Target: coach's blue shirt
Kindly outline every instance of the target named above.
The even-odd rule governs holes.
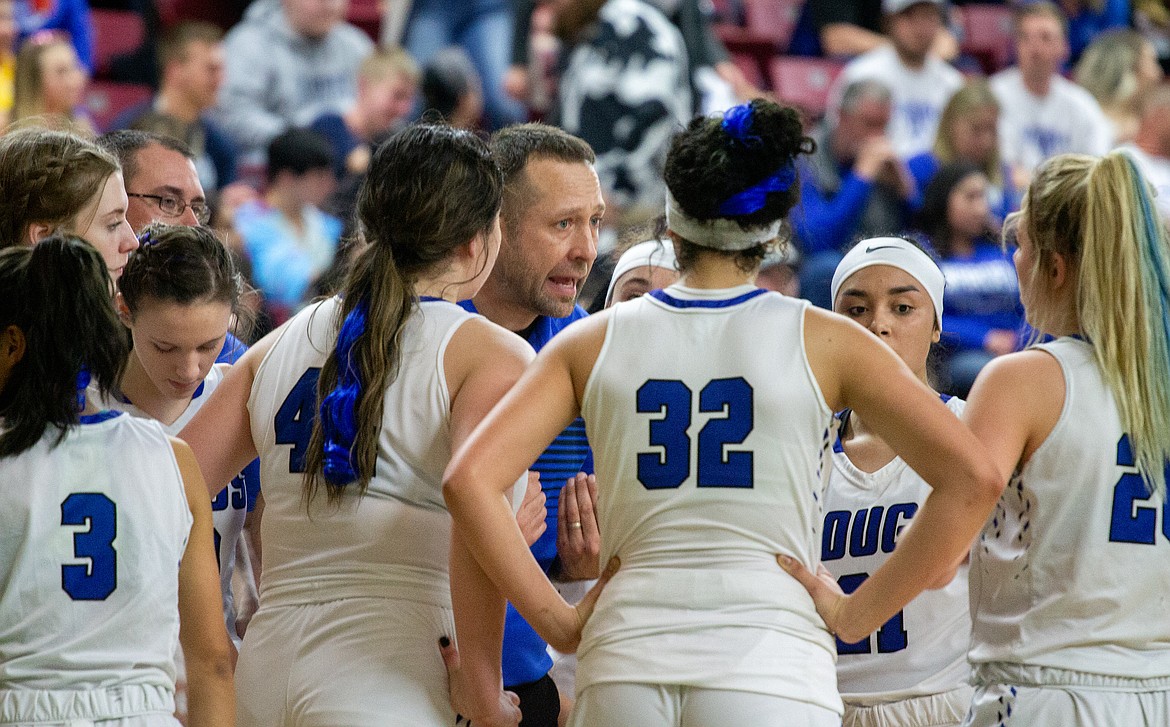
[[[539,472],[542,489],[546,497],[546,530],[531,549],[534,556],[547,573],[556,556],[557,514],[560,492],[567,480],[580,472],[592,473],[592,458],[585,432],[585,422],[579,417],[555,438],[530,469]],[[547,652],[547,644],[509,604],[505,624],[502,667],[504,684],[509,687],[530,683],[544,677],[552,667],[552,661]],[[579,306],[575,306],[573,312],[565,318],[538,317],[525,339],[538,352],[558,333],[575,321],[589,315]],[[469,299],[459,304],[469,312],[478,312]]]

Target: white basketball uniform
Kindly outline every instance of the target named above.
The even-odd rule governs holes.
[[[375,475],[363,497],[351,484],[338,505],[328,504],[323,487],[307,504],[302,487],[304,460],[316,411],[317,378],[336,339],[339,299],[332,298],[302,310],[286,325],[257,371],[248,405],[264,483],[265,508],[261,527],[263,558],[259,608],[249,626],[236,670],[240,727],[282,725],[313,727],[455,724],[437,640],[454,636],[448,577],[450,519],[441,492],[442,475],[452,453],[449,428],[450,396],[444,374],[444,353],[458,327],[475,316],[448,302],[425,299],[409,319],[401,336],[401,360],[397,377],[386,390]]]
[[[971,700],[967,651],[971,625],[968,600],[967,569],[964,565],[951,583],[941,589],[924,591],[873,635],[855,644],[837,643],[837,672],[839,688],[846,706],[846,723],[880,724],[880,718],[869,719],[870,712],[897,713],[896,720],[886,721],[905,727],[956,725],[962,721]],[[930,491],[930,486],[898,456],[872,474],[857,468],[838,444],[834,447],[833,468],[824,502],[825,515],[821,553],[821,560],[846,592],[852,592],[887,560]],[[961,415],[965,402],[950,396],[943,401],[956,416]],[[931,695],[948,695],[939,700]]]
[[[235,478],[216,498],[212,498],[215,547],[218,560],[225,622],[228,633],[238,646],[240,641],[236,629],[236,615],[232,587],[237,542],[241,535],[247,513],[247,493],[243,474]],[[230,366],[226,364],[217,364],[212,367],[186,409],[173,423],[161,425],[169,436],[176,436],[210,397],[223,378]],[[101,408],[128,413],[135,417],[153,419],[150,415],[144,412],[123,396],[100,397],[95,387],[90,387],[89,394]]]
[[[1067,391],[1056,427],[1010,482],[972,550],[970,575],[973,633],[970,656],[975,672],[976,696],[965,724],[1018,726],[1044,724],[1132,727],[1170,724],[1170,618],[1166,610],[1170,592],[1170,511],[1161,495],[1149,493],[1135,466],[1128,438],[1124,437],[1113,396],[1103,379],[1089,344],[1077,338],[1064,338],[1038,346],[1060,362]]]
[[[789,554],[814,570],[819,559],[821,506],[835,422],[807,362],[802,336],[806,304],[747,285],[721,290],[698,290],[675,285],[612,308],[603,346],[584,391],[582,411],[595,454],[602,564],[619,555],[622,566],[603,592],[580,642],[577,687],[582,699],[574,713],[574,724],[591,724],[588,705],[592,691],[607,684],[625,683],[755,693],[822,715],[818,724],[837,724],[842,705],[836,691],[833,642],[805,589],[775,563],[777,553]],[[775,724],[794,724],[799,712],[772,714]],[[725,725],[737,724],[739,716],[727,713]]]
[[[171,444],[158,424],[111,412],[87,417],[55,447],[56,431],[51,429],[30,451],[0,461],[0,693],[0,724],[87,724],[109,719],[123,725],[174,725],[174,654],[178,639],[178,571],[193,520]]]

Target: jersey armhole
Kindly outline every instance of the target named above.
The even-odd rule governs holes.
[[[822,414],[829,419],[834,419],[834,413],[825,398],[808,358],[805,339],[807,316],[811,303],[807,301],[799,301],[801,304],[798,312],[799,320],[799,337],[798,344],[805,374],[820,406]]]
[[[1072,390],[1072,379],[1066,361],[1049,348],[1049,344],[1040,344],[1030,347],[1034,350],[1041,351],[1055,360],[1059,366],[1064,383],[1064,399],[1061,406],[1061,410],[1056,422],[1033,451],[1026,462],[1022,463],[1020,467],[1021,471],[1055,439],[1053,435],[1063,428],[1068,417]]]
[[[582,390],[582,400],[580,404],[580,415],[587,422],[591,417],[587,409],[591,409],[588,403],[596,401],[595,390],[600,386],[599,379],[599,373],[610,348],[614,333],[618,306],[612,306],[605,322],[605,331],[602,345],[588,377]]]

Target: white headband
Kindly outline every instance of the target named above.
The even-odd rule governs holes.
[[[703,247],[729,251],[743,250],[772,240],[778,237],[782,228],[783,220],[779,219],[770,224],[744,229],[736,221],[726,218],[718,218],[700,221],[687,215],[668,191],[667,195],[666,216],[668,228],[688,241]]]
[[[940,331],[942,327],[943,301],[945,281],[942,271],[926,252],[904,239],[893,237],[880,237],[864,240],[853,247],[839,263],[832,279],[831,290],[831,300],[835,303],[841,285],[859,270],[876,265],[886,265],[902,270],[923,285],[934,306],[936,317]]]
[[[604,304],[608,306],[612,300],[618,279],[627,272],[642,267],[658,267],[677,271],[677,264],[673,242],[668,239],[654,239],[641,242],[628,249],[619,259],[612,274]]]

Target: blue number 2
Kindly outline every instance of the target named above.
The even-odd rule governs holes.
[[[74,600],[105,600],[117,587],[117,554],[113,546],[117,531],[116,504],[103,493],[75,493],[68,496],[61,504],[61,526],[89,525],[88,531],[73,533],[74,557],[90,559],[90,564],[66,564],[61,566],[63,590]]]
[[[1141,544],[1154,544],[1156,540],[1157,512],[1155,508],[1137,506],[1137,502],[1149,500],[1151,493],[1144,478],[1136,471],[1122,474],[1114,489],[1109,538],[1110,542],[1121,542]],[[1123,435],[1117,445],[1116,463],[1118,467],[1135,468],[1135,458],[1128,436]],[[1170,497],[1163,505],[1162,534],[1170,541]],[[1166,470],[1166,478],[1170,482],[1170,464]]]
[[[709,381],[699,393],[699,411],[703,413],[727,412],[725,417],[709,419],[698,434],[698,487],[723,487],[750,488],[754,485],[753,452],[725,452],[728,444],[742,444],[754,428],[753,388],[741,377]],[[649,421],[649,444],[662,448],[664,452],[644,452],[638,454],[637,464],[638,480],[648,489],[670,489],[679,487],[691,474],[691,440],[688,433],[692,420],[692,391],[680,380],[648,380],[637,390],[636,406],[639,413],[662,413],[662,418]]]
[[[281,445],[293,445],[289,455],[289,473],[303,473],[305,456],[310,439],[317,406],[317,385],[320,372],[320,368],[309,368],[300,377],[278,410],[274,418],[275,443]]]

